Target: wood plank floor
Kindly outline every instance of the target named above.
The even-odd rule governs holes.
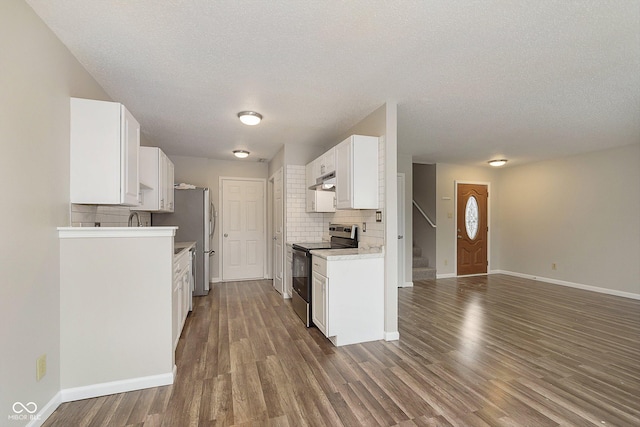
[[[316,426],[640,426],[640,301],[611,296],[501,275],[420,281],[412,288],[399,289],[399,342],[374,342],[336,348],[315,328],[305,329],[289,305],[271,287],[271,281],[241,282],[216,284],[209,296],[196,298],[196,308],[187,321],[177,352],[177,377],[174,385],[61,404],[44,426]]]

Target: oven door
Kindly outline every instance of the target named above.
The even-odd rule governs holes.
[[[292,275],[292,285],[294,290],[305,302],[310,303],[310,288],[309,284],[310,280],[310,254],[306,251],[293,248],[292,254],[293,252]]]
[[[293,253],[292,272],[292,284],[293,288],[292,297],[292,303],[294,311],[307,327],[311,326],[311,307],[310,303],[311,297],[311,289],[310,282],[311,272],[310,265],[311,255],[306,251],[294,248],[292,252]]]

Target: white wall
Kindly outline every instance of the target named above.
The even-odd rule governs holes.
[[[212,248],[217,253],[211,259],[210,271],[211,279],[219,280],[220,276],[220,261],[219,234],[221,221],[219,201],[219,177],[258,178],[268,180],[268,164],[251,161],[230,161],[182,156],[168,155],[174,164],[175,176],[175,182],[179,183],[183,182],[201,187],[210,187],[210,196],[216,207],[218,212],[217,226],[213,237]]]
[[[501,170],[499,187],[500,199],[498,206],[501,224],[501,250],[499,268],[503,270],[624,292],[640,294],[640,144],[585,154]],[[557,270],[552,270],[552,263],[556,263]]]
[[[59,246],[56,227],[69,225],[69,100],[71,96],[108,100],[108,96],[26,4],[20,0],[0,1],[0,51],[2,55],[2,77],[0,81],[0,178],[4,184],[5,209],[0,209],[0,307],[2,344],[0,348],[0,415],[6,424],[13,402],[35,402],[40,410],[54,397],[60,388],[59,330]],[[47,354],[47,374],[40,382],[35,381],[36,357]],[[11,421],[11,425],[23,425],[18,421]]]
[[[438,277],[455,275],[456,271],[455,260],[456,243],[455,212],[455,181],[473,181],[490,183],[489,208],[490,221],[489,226],[489,268],[496,269],[494,264],[498,261],[499,249],[499,212],[497,208],[497,203],[500,196],[496,188],[498,172],[488,167],[474,167],[444,164],[436,164],[436,236],[437,245],[436,249],[437,271]]]

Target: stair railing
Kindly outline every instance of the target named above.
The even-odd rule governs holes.
[[[436,226],[435,224],[421,208],[414,199],[413,202],[413,204],[427,221],[431,226],[432,228],[436,228]]]

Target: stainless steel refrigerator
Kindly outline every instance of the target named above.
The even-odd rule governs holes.
[[[196,242],[196,268],[194,296],[208,295],[210,277],[209,270],[210,258],[215,254],[211,247],[211,242],[215,228],[216,213],[215,208],[210,199],[210,192],[208,188],[196,188],[192,189],[174,189],[174,213],[152,213],[152,226],[177,226],[175,242]]]

